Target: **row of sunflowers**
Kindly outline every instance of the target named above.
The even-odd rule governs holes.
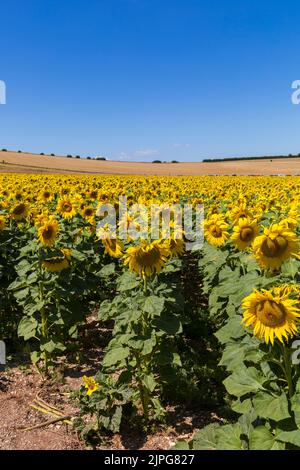
[[[146,428],[153,422],[166,420],[168,403],[193,401],[227,409],[227,425],[212,424],[195,435],[193,440],[176,444],[182,448],[202,448],[280,449],[300,446],[300,369],[295,359],[300,315],[299,294],[299,207],[300,189],[298,177],[171,177],[56,175],[11,175],[0,175],[0,337],[12,348],[18,335],[32,360],[43,373],[50,374],[59,360],[80,345],[83,328],[95,310],[101,324],[112,324],[111,338],[106,345],[100,371],[95,376],[83,377],[83,385],[76,395],[82,413],[75,424],[85,437],[105,432],[117,432],[124,423],[139,420]],[[151,239],[151,232],[144,229],[151,226],[151,211],[145,214],[133,209],[136,204],[164,209],[173,205],[204,206],[204,221],[195,229],[204,232],[204,244],[195,251],[188,251],[185,229],[179,229],[171,218],[171,232],[166,234],[162,226],[159,239]],[[108,204],[116,210],[115,228],[101,224],[100,208]],[[141,237],[119,237],[120,229],[141,231]],[[127,197],[128,212],[120,211],[119,197]]]

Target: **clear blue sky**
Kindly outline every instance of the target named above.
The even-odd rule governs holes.
[[[7,84],[7,105],[0,105],[0,147],[58,154],[104,155],[111,159],[129,160],[178,159],[185,161],[200,160],[204,157],[300,153],[300,107],[291,104],[291,83],[300,77],[300,0],[10,0],[1,3],[1,45],[0,78]]]

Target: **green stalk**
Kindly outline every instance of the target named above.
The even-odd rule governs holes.
[[[286,379],[288,384],[289,395],[290,399],[293,395],[294,393],[294,388],[292,378],[292,370],[291,366],[289,350],[284,344],[282,348],[283,352],[284,367]]]

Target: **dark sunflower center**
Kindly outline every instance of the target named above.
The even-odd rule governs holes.
[[[284,324],[286,317],[286,313],[283,305],[278,304],[274,301],[266,300],[267,301],[260,302],[257,307],[257,311],[256,311],[258,319],[266,326],[271,327],[278,327]]]
[[[217,226],[213,226],[211,230],[211,234],[216,238],[220,238],[222,236],[222,232],[221,228]]]
[[[23,204],[19,204],[19,205],[15,207],[13,211],[14,215],[22,215],[25,211],[25,205]]]
[[[251,240],[253,236],[253,229],[250,227],[246,227],[242,229],[240,233],[240,237],[242,241],[247,242],[251,241]]]
[[[72,210],[72,205],[69,203],[64,203],[63,206],[63,211],[66,212],[71,212]]]
[[[43,232],[43,238],[47,240],[51,239],[53,235],[53,228],[51,227],[46,228]]]
[[[44,192],[44,198],[47,199],[49,198],[51,194],[48,192]]]
[[[137,263],[141,266],[148,266],[150,267],[155,265],[160,259],[160,252],[158,248],[157,247],[153,247],[148,251],[142,251],[138,252],[136,257]]]
[[[288,242],[283,236],[279,235],[273,240],[272,241],[269,237],[264,241],[261,248],[264,255],[270,258],[273,258],[281,256],[286,250],[288,246]]]
[[[84,214],[85,212],[85,216],[89,216],[88,217],[92,215],[93,213],[92,209],[85,209]]]

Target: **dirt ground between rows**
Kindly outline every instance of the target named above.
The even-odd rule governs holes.
[[[49,421],[52,417],[30,407],[38,396],[46,403],[57,408],[65,415],[75,416],[78,411],[74,401],[70,396],[70,392],[81,386],[81,381],[76,367],[65,372],[64,383],[48,380],[44,381],[40,375],[32,366],[22,367],[12,366],[1,372],[0,381],[0,450],[83,450],[88,448],[72,427],[61,422],[30,430],[25,430]],[[190,438],[196,430],[211,422],[219,421],[218,415],[210,411],[191,411],[182,409],[178,410],[169,408],[170,417],[166,426],[162,426],[146,435],[136,431],[125,431],[119,434],[108,436],[105,440],[97,449],[128,449],[167,450],[171,448],[177,440]]]

